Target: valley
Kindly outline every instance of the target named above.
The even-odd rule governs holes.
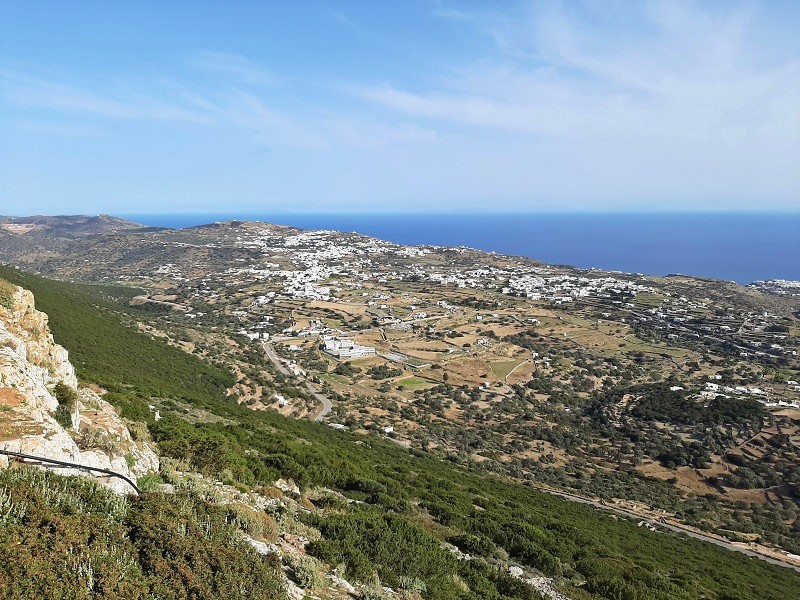
[[[696,531],[791,562],[800,549],[798,444],[800,440],[800,337],[796,313],[800,303],[787,282],[760,282],[752,286],[680,276],[661,278],[550,266],[526,259],[489,254],[465,248],[406,247],[352,234],[304,231],[259,223],[229,222],[182,230],[163,230],[110,222],[100,227],[53,229],[52,223],[14,223],[0,230],[0,256],[6,264],[0,276],[29,287],[42,286],[39,279],[20,270],[80,283],[96,304],[145,335],[234,376],[218,380],[229,397],[253,412],[322,420],[335,435],[354,434],[427,453],[468,470],[571,494],[660,523]],[[196,402],[178,401],[154,394],[149,398],[164,414],[177,409],[197,424],[209,421]]]

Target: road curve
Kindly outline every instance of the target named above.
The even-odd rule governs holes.
[[[600,502],[572,494],[541,487],[532,486],[538,491],[561,497],[567,500],[584,504],[642,521],[654,527],[666,529],[703,541],[709,542],[735,552],[776,565],[792,569],[800,573],[800,566],[738,546],[730,542],[675,525],[654,520],[621,508],[609,506]],[[314,417],[314,421],[322,421],[332,411],[332,402],[322,394],[309,382],[305,381],[306,388],[322,403],[322,408]],[[283,364],[267,341],[263,341],[262,345],[268,358],[273,362],[280,372],[288,376],[293,376]],[[410,443],[392,438],[386,438],[396,444],[407,449],[411,448]]]
[[[322,421],[332,411],[332,402],[325,396],[309,381],[305,381],[305,386],[314,397],[322,403],[322,407],[314,417],[314,421]],[[262,346],[267,357],[283,375],[290,377],[295,377],[286,367],[281,361],[268,341],[262,341]]]
[[[268,358],[276,367],[281,373],[287,376],[291,376],[291,374],[287,368],[283,364],[271,346],[268,341],[262,341],[262,346]]]
[[[317,390],[310,382],[306,381],[305,384],[307,388],[314,396],[318,400],[323,404],[322,409],[315,415],[314,420],[318,422],[322,421],[332,410],[332,403],[328,398]]]

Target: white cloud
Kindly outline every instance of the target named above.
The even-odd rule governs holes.
[[[439,12],[445,16],[481,26],[500,47],[480,63],[463,66],[435,90],[416,91],[386,84],[357,88],[359,96],[410,116],[521,133],[574,136],[601,135],[622,139],[644,136],[698,140],[721,138],[731,141],[738,136],[765,136],[791,144],[799,143],[796,124],[800,107],[800,56],[790,56],[775,65],[760,65],[757,44],[746,35],[749,13],[743,10],[721,17],[669,4],[652,4],[645,16],[654,35],[645,37],[635,33],[615,37],[551,9],[520,23],[483,15],[470,18],[463,13]],[[520,56],[537,57],[520,61]]]
[[[116,90],[116,94],[102,93],[92,90],[89,86],[83,87],[25,75],[12,71],[0,71],[0,81],[2,81],[2,97],[9,103],[26,108],[35,108],[68,113],[91,114],[116,119],[137,119],[192,122],[197,123],[207,123],[207,116],[195,106],[182,106],[164,98],[161,93],[146,93],[137,86],[135,89]]]
[[[429,55],[421,63],[338,81],[304,80],[302,72],[280,72],[242,55],[216,52],[200,52],[168,79],[127,75],[124,79],[62,83],[67,79],[0,71],[0,97],[30,123],[38,109],[69,117],[64,122],[131,120],[164,122],[163,131],[152,133],[154,169],[189,198],[193,186],[251,200],[275,193],[319,206],[327,199],[377,208],[384,204],[425,210],[435,204],[495,208],[578,207],[613,208],[796,208],[800,190],[796,167],[800,162],[800,48],[776,23],[766,21],[756,5],[608,2],[585,4],[531,3],[472,12],[439,6],[434,14],[459,29],[458,38],[469,37],[474,59],[453,62],[452,56]],[[159,145],[183,135],[195,146],[185,148],[185,178],[168,179],[175,163],[159,159]],[[202,176],[190,176],[196,160],[204,165]],[[347,17],[332,16],[343,27],[351,27]]]
[[[800,52],[796,43],[778,51],[750,5],[739,8],[671,3],[648,3],[640,14],[631,14],[630,6],[604,3],[579,11],[574,4],[532,4],[524,14],[470,13],[439,9],[436,15],[480,32],[488,42],[483,58],[457,66],[431,86],[386,83],[352,88],[358,97],[438,132],[458,132],[463,142],[458,154],[472,167],[460,171],[475,184],[467,188],[492,194],[486,179],[493,179],[495,196],[536,204],[559,198],[569,201],[596,201],[599,206],[640,206],[648,200],[667,208],[725,208],[797,206],[800,185],[795,166],[800,162]],[[466,138],[480,144],[482,150],[463,157]],[[458,170],[442,159],[438,164],[450,175]]]
[[[12,71],[0,71],[1,95],[5,102],[25,110],[42,109],[57,114],[92,117],[116,120],[167,121],[185,122],[237,132],[252,144],[312,150],[342,145],[375,149],[398,143],[406,143],[430,140],[435,137],[432,132],[412,123],[395,124],[364,116],[357,111],[332,111],[325,106],[307,102],[301,105],[285,97],[294,95],[288,84],[275,77],[261,77],[262,71],[245,59],[231,55],[205,52],[192,64],[201,65],[210,75],[201,82],[186,83],[165,79],[156,81],[128,78],[124,84],[105,82],[82,86],[29,76]]]
[[[202,51],[196,56],[193,62],[200,69],[212,73],[220,74],[244,84],[261,86],[275,83],[275,77],[267,70],[245,57],[236,54],[210,51]]]

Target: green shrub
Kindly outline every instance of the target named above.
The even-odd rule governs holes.
[[[91,427],[83,427],[80,432],[80,435],[77,441],[79,446],[84,449],[98,449],[109,454],[118,454],[122,451],[118,438],[107,431],[102,429]],[[129,464],[129,467],[134,465]]]
[[[58,402],[58,406],[54,414],[54,418],[60,425],[65,428],[72,428],[72,419],[78,398],[76,391],[62,382],[60,382],[55,385],[53,393]]]
[[[0,306],[10,310],[13,304],[13,298],[17,287],[4,279],[0,279]]]
[[[131,309],[127,304],[129,298],[123,298],[124,305],[113,301],[113,295],[125,295],[123,289],[55,281],[0,265],[0,276],[33,292],[37,308],[48,314],[51,330],[56,341],[70,350],[70,358],[80,379],[97,383],[110,391],[128,393],[133,386],[140,393],[151,396],[170,397],[191,400],[201,404],[217,401],[225,397],[227,388],[234,384],[234,378],[230,372],[208,364],[164,342],[147,336],[133,328],[123,325],[121,311]]]
[[[311,590],[317,589],[323,586],[325,581],[321,574],[322,566],[320,562],[312,557],[308,556],[298,556],[287,554],[286,558],[292,580],[304,589]]]
[[[224,509],[212,506],[185,495],[146,494],[132,499],[115,494],[84,477],[64,477],[34,468],[17,468],[0,473],[0,598],[17,600],[41,598],[143,599],[157,597],[167,600],[230,598],[271,600],[283,597],[279,567],[275,561],[262,557],[241,540],[237,530],[226,522]]]
[[[496,544],[489,539],[481,535],[474,535],[463,533],[450,539],[449,542],[455,545],[462,551],[473,555],[484,556],[492,556],[496,550]]]

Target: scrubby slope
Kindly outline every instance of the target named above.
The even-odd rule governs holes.
[[[277,558],[262,557],[249,547],[229,520],[226,510],[201,501],[189,494],[174,496],[151,494],[131,498],[115,494],[84,478],[65,478],[32,468],[0,470],[0,598],[25,600],[42,598],[79,600],[83,598],[134,599],[157,598],[168,600],[227,598],[270,600],[284,597]]]

